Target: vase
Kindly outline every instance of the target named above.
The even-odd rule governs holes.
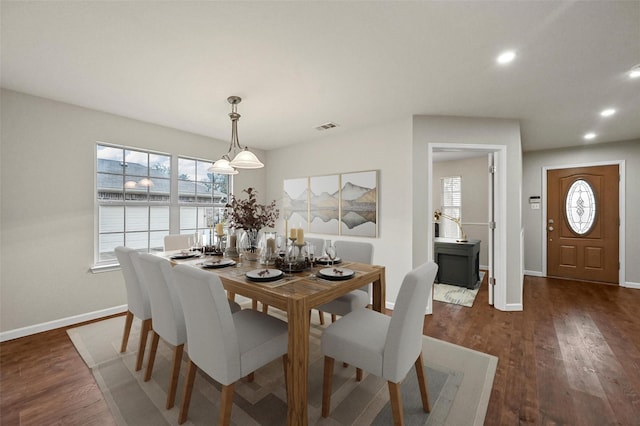
[[[247,229],[239,231],[241,234],[238,239],[238,243],[240,252],[246,259],[250,261],[254,261],[259,260],[262,252],[262,250],[259,244],[259,235],[260,231],[256,229]]]

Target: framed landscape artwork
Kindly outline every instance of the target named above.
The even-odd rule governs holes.
[[[299,227],[304,229],[308,229],[308,184],[309,178],[303,178],[284,180],[284,190],[282,206],[283,214],[284,219],[289,222],[289,227]]]
[[[339,199],[340,188],[339,175],[309,177],[309,214],[310,220],[309,227],[309,231],[313,233],[338,234],[339,230]]]
[[[289,227],[301,227],[313,233],[365,237],[378,237],[378,170],[366,171],[284,180],[283,211],[284,217],[289,223]]]
[[[366,237],[377,237],[377,171],[366,171],[364,172],[341,174],[340,206],[341,204],[340,234],[344,235]]]

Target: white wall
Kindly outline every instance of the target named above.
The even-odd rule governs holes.
[[[625,160],[626,192],[624,196],[626,204],[625,224],[626,230],[625,258],[622,260],[625,267],[625,282],[631,285],[640,285],[640,263],[636,260],[640,259],[640,224],[637,218],[640,210],[640,197],[638,193],[638,183],[640,183],[640,140],[588,145],[578,148],[526,152],[523,156],[523,192],[522,196],[523,216],[523,222],[525,233],[525,270],[536,275],[542,274],[542,210],[530,210],[529,205],[529,196],[543,196],[542,179],[543,167],[570,166],[580,164],[589,164]]]
[[[338,237],[334,235],[309,235],[316,237],[367,241],[374,245],[374,263],[386,266],[386,298],[391,308],[396,298],[399,287],[404,276],[412,267],[411,244],[412,229],[411,212],[412,197],[411,182],[411,119],[409,118],[356,132],[338,134],[332,137],[328,131],[327,136],[321,140],[303,143],[267,152],[269,167],[267,176],[268,198],[281,200],[284,179],[369,170],[379,170],[379,238]],[[281,218],[278,224],[278,231],[283,232],[285,227]]]
[[[462,224],[468,239],[476,239],[481,241],[479,261],[481,265],[486,267],[488,263],[488,207],[489,195],[488,160],[486,154],[479,157],[447,161],[440,161],[433,164],[433,175],[432,188],[434,209],[441,205],[441,183],[440,179],[444,177],[461,176],[462,182]],[[446,219],[441,219],[441,223]]]
[[[523,310],[522,303],[521,217],[522,156],[519,124],[516,120],[452,117],[414,116],[413,121],[413,196],[413,229],[414,235],[413,248],[414,263],[420,263],[428,258],[429,249],[427,239],[422,236],[427,234],[427,229],[431,224],[431,213],[428,209],[427,191],[423,187],[429,184],[431,178],[428,174],[428,143],[447,144],[472,144],[506,146],[506,209],[507,221],[503,229],[506,234],[506,283],[497,282],[496,286],[503,286],[495,291],[505,296],[496,303],[496,307],[506,310]]]
[[[228,150],[228,143],[147,123],[2,89],[1,96],[1,212],[0,331],[5,332],[126,304],[124,284],[120,270],[93,275],[89,270],[93,261],[94,233],[94,195],[95,142],[100,141],[201,158],[215,159]],[[241,172],[237,177],[235,187],[255,186],[264,193],[264,170]]]

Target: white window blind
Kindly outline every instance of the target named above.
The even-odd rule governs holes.
[[[441,212],[448,216],[462,220],[461,216],[462,208],[461,176],[453,176],[451,177],[445,177],[441,178]],[[461,238],[460,230],[456,223],[449,219],[442,217],[440,221],[440,236],[448,238]]]

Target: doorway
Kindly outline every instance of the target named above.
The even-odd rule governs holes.
[[[546,177],[547,203],[546,220],[547,276],[613,284],[619,284],[620,255],[619,251],[620,243],[620,203],[619,194],[620,170],[618,164],[576,167],[547,170]]]
[[[483,155],[487,157],[487,178],[489,182],[489,194],[488,194],[490,210],[488,214],[490,221],[487,238],[488,242],[488,265],[489,298],[488,303],[500,310],[507,310],[506,295],[506,216],[506,147],[502,145],[435,143],[428,143],[427,148],[427,187],[432,189],[433,173],[433,158],[435,152],[457,152],[462,155],[466,154]],[[428,219],[429,226],[426,226],[427,244],[426,248],[429,259],[433,259],[433,226],[431,226],[431,215]],[[433,212],[435,208],[431,191],[427,197],[426,211]],[[427,314],[432,312],[431,298],[427,308]]]

